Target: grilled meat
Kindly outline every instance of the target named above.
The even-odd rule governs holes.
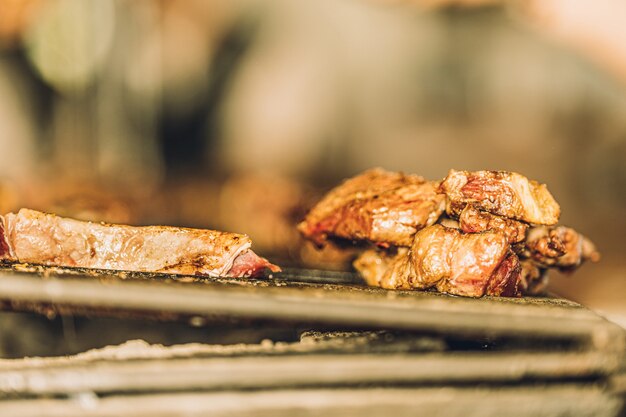
[[[376,249],[370,249],[363,252],[358,258],[354,260],[353,265],[365,280],[368,285],[373,286],[379,286],[385,288],[395,288],[390,275],[392,271],[390,268],[399,262],[408,257],[409,248],[401,247],[396,251],[392,251]],[[382,283],[384,277],[384,285]]]
[[[366,281],[370,284],[392,289],[426,289],[435,287],[438,291],[458,295],[477,297],[488,295],[517,296],[520,292],[520,282],[521,268],[517,256],[511,252],[507,240],[501,233],[490,231],[474,234],[465,234],[456,229],[447,228],[440,225],[433,225],[423,229],[416,234],[411,248],[399,250],[397,254],[391,255],[384,252],[371,250],[365,252],[354,263],[355,267],[366,277]]]
[[[557,223],[560,215],[560,208],[544,184],[540,184],[516,173],[500,171],[480,171],[472,172],[451,170],[441,184],[440,190],[447,195],[446,212],[453,217],[458,217],[467,204],[473,204],[479,209],[497,215],[530,223],[544,225],[553,225]]]
[[[520,256],[531,260],[538,265],[542,267],[556,267],[565,270],[570,270],[576,268],[584,262],[588,260],[596,262],[600,259],[600,255],[591,241],[581,234],[571,228],[562,226],[556,227],[534,227],[529,230],[525,244],[520,252]]]
[[[561,209],[545,186],[516,173],[500,171],[451,171],[441,183],[429,182],[420,177],[374,169],[348,180],[330,192],[309,214],[299,227],[305,237],[321,245],[329,238],[341,238],[372,243],[378,247],[362,253],[353,264],[369,285],[392,289],[422,289],[435,288],[439,291],[457,295],[479,297],[483,295],[515,296],[542,293],[547,285],[547,267],[554,267],[564,270],[572,270],[586,260],[598,261],[599,255],[590,241],[570,228],[556,226]]]
[[[235,277],[257,276],[267,268],[275,272],[281,270],[250,250],[251,240],[245,235],[215,231],[161,226],[136,227],[123,225],[85,222],[26,209],[22,209],[16,214],[10,213],[0,219],[0,259],[11,262],[22,262],[56,266],[64,266],[103,269]]]
[[[427,181],[420,176],[389,172],[381,169],[372,169],[348,180],[331,191],[309,212],[304,221],[299,224],[298,228],[303,235],[319,245],[323,245],[328,238],[339,238],[351,240],[365,240],[384,246],[394,245],[401,246],[410,246],[414,234],[419,230],[436,222],[445,208],[445,196],[437,193],[439,183]]]
[[[524,241],[529,225],[526,223],[500,216],[484,211],[480,210],[473,204],[468,204],[461,212],[459,216],[459,223],[461,230],[467,233],[476,233],[488,230],[494,230],[502,232],[511,244],[518,243]]]

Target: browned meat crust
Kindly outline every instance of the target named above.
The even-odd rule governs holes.
[[[348,180],[332,190],[309,212],[304,221],[299,224],[298,228],[303,235],[319,245],[323,245],[327,239],[335,237],[352,240],[367,240],[383,246],[389,245],[410,246],[414,234],[419,230],[436,222],[445,207],[445,196],[437,193],[439,183],[426,181],[420,176],[389,172],[381,169],[372,169]]]
[[[553,225],[557,223],[560,215],[560,208],[544,184],[540,184],[516,173],[500,171],[480,171],[472,172],[451,170],[441,184],[440,190],[447,195],[446,212],[452,216],[457,218],[467,204],[473,204],[479,209],[493,214],[534,224]]]
[[[588,260],[596,262],[600,259],[600,255],[591,241],[581,234],[571,228],[562,226],[556,227],[534,227],[529,230],[526,242],[520,253],[521,257],[530,259],[539,266],[544,267],[555,267],[565,270],[570,270],[579,266],[584,262]]]
[[[22,262],[55,266],[65,266],[89,268],[218,276],[253,276],[262,273],[265,267],[278,272],[278,267],[259,257],[250,250],[251,240],[245,235],[215,231],[161,226],[149,226],[141,227],[85,222],[26,209],[22,209],[16,214],[11,213],[4,216],[2,232],[0,236],[0,259],[13,262]]]
[[[461,212],[459,216],[460,229],[467,233],[477,233],[489,230],[493,230],[502,232],[511,244],[518,243],[524,241],[529,225],[526,223],[496,215],[480,210],[472,204],[468,204]]]
[[[468,234],[439,225],[433,225],[423,229],[416,234],[412,247],[408,250],[399,250],[397,254],[391,255],[372,250],[365,252],[353,265],[363,274],[370,285],[378,285],[384,288],[397,289],[426,289],[435,287],[438,291],[458,295],[477,297],[485,295],[519,296],[520,292],[520,280],[521,268],[517,256],[511,252],[505,237],[497,232],[488,231],[483,233]]]

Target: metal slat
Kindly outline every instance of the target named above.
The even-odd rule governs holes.
[[[271,281],[247,283],[238,282],[234,283],[214,282],[180,284],[155,281],[145,282],[118,279],[72,278],[42,278],[29,274],[5,273],[0,276],[0,298],[11,303],[37,303],[114,310],[135,310],[159,313],[167,312],[191,315],[220,315],[236,317],[335,324],[382,328],[497,335],[546,337],[551,338],[586,338],[596,343],[623,345],[623,331],[576,304],[559,300],[522,298],[518,299],[471,299],[424,292],[392,291],[366,287],[325,284],[278,283]]]
[[[542,417],[565,416],[592,417],[614,417],[618,415],[623,404],[622,400],[605,392],[595,385],[568,385],[546,386],[534,386],[507,388],[470,387],[327,389],[205,392],[166,393],[134,396],[118,395],[101,398],[88,391],[68,398],[49,398],[0,401],[0,415],[25,417],[45,415],[51,417],[104,417],[125,415],[159,417],[185,416],[189,417],[209,415],[213,416],[270,417],[325,417],[329,416],[362,417],[389,415],[400,417],[420,415],[445,417],[450,416],[481,417]]]
[[[40,395],[92,392],[98,393],[171,391],[200,389],[207,390],[220,390],[228,388],[264,389],[285,387],[340,386],[352,386],[362,384],[394,384],[507,383],[518,383],[525,380],[548,381],[600,378],[611,374],[618,367],[615,358],[607,358],[602,352],[570,353],[475,353],[400,355],[382,355],[360,354],[353,355],[319,354],[257,357],[165,359],[97,362],[82,365],[66,364],[62,366],[44,365],[36,368],[0,370],[0,392],[5,394]]]

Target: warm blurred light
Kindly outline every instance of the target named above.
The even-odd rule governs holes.
[[[555,37],[583,54],[588,56],[610,71],[623,82],[626,82],[626,16],[626,3],[622,0],[598,0],[594,1],[582,0],[531,0],[516,2],[515,10],[520,11],[523,18],[532,23],[542,31]]]
[[[44,79],[53,86],[63,92],[73,92],[83,90],[93,78],[99,66],[106,58],[111,45],[115,26],[114,1],[55,0],[47,3],[26,35],[29,56],[36,68]]]
[[[23,33],[29,26],[36,13],[42,4],[42,0],[2,0],[0,7],[0,46],[15,46],[19,41]]]

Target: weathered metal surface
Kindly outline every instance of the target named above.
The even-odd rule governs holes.
[[[44,278],[32,273],[5,272],[0,275],[0,298],[5,308],[37,310],[37,306],[51,306],[81,313],[90,309],[112,315],[129,311],[148,312],[167,317],[179,315],[222,316],[300,322],[323,323],[360,327],[400,329],[467,334],[509,335],[554,338],[583,338],[595,344],[623,345],[623,331],[575,303],[555,298],[493,298],[469,299],[428,292],[406,291],[392,291],[356,285],[324,284],[287,281],[282,279],[248,280],[204,279],[200,282],[195,278],[189,278],[192,282],[180,283],[166,277],[145,279],[127,278],[111,275],[58,277],[53,273]],[[178,277],[179,281],[188,277]]]
[[[214,279],[135,273],[27,268],[23,271],[8,270],[0,274],[0,296],[5,308],[36,311],[40,308],[83,314],[92,312],[119,317],[132,313],[163,320],[194,317],[279,321],[283,323],[313,323],[325,328],[386,329],[366,332],[305,333],[299,343],[263,343],[259,345],[212,346],[198,344],[166,348],[142,345],[137,349],[97,351],[70,357],[0,360],[0,415],[39,415],[43,406],[47,415],[80,416],[137,415],[142,416],[207,415],[327,416],[332,415],[414,415],[515,416],[616,416],[623,404],[624,331],[575,303],[557,298],[496,298],[468,299],[427,292],[390,291],[362,286],[352,276],[293,271],[263,280]],[[496,347],[462,343],[486,340],[508,341]]]
[[[13,364],[9,369],[0,369],[0,390],[3,394],[36,395],[63,394],[90,392],[105,394],[113,392],[144,392],[190,390],[254,389],[337,386],[352,386],[362,384],[391,384],[518,383],[528,380],[540,381],[579,380],[597,379],[608,375],[615,370],[615,361],[606,361],[603,354],[597,352],[575,353],[503,353],[487,354],[478,352],[442,354],[393,354],[389,355],[320,353],[310,352],[305,355],[299,354],[267,356],[207,357],[96,361],[85,363],[66,363],[62,365],[40,361],[37,366]]]
[[[0,415],[25,417],[45,415],[51,417],[101,417],[131,415],[140,417],[201,416],[309,417],[344,416],[348,417],[391,416],[400,417],[420,415],[428,416],[499,417],[503,416],[514,417],[614,417],[618,415],[622,404],[621,400],[607,393],[594,384],[582,385],[570,385],[510,387],[450,387],[302,389],[260,391],[245,391],[158,393],[137,396],[115,395],[101,398],[88,391],[65,398],[44,398],[17,400],[0,402]]]

